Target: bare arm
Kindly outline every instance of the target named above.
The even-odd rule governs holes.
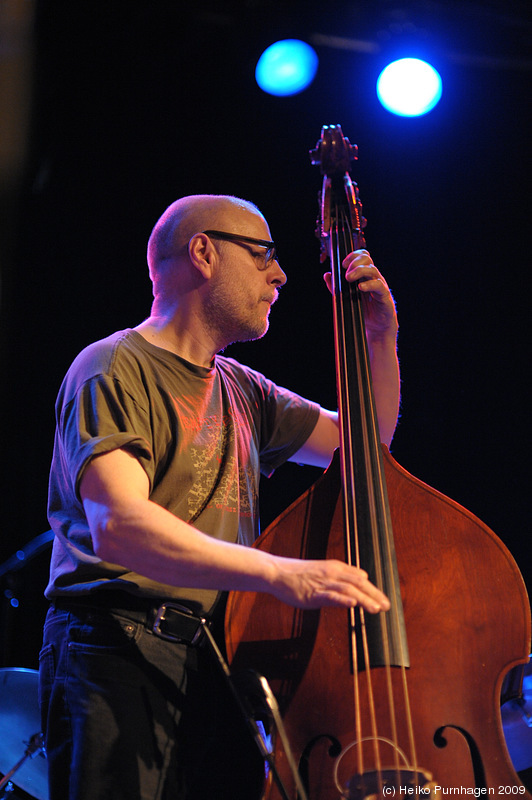
[[[350,607],[359,604],[371,612],[389,609],[389,603],[385,596],[369,582],[364,571],[335,560],[308,561],[278,557],[256,549],[217,540],[202,533],[151,501],[148,496],[149,486],[147,476],[136,458],[122,449],[93,458],[84,474],[80,489],[97,556],[106,561],[120,565],[159,582],[177,586],[229,590],[250,590],[267,592],[296,607],[313,608],[330,605]]]

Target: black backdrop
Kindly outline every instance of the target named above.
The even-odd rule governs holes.
[[[402,416],[391,452],[405,468],[470,509],[494,529],[512,551],[530,589],[528,443],[530,420],[527,398],[528,344],[530,127],[527,117],[530,92],[530,12],[506,3],[507,15],[495,13],[496,4],[472,5],[415,3],[397,16],[389,3],[262,3],[258,2],[198,3],[186,10],[173,1],[122,3],[37,3],[32,123],[27,173],[19,204],[17,251],[5,275],[3,320],[4,482],[2,560],[47,529],[46,490],[54,427],[53,401],[65,370],[81,347],[117,329],[137,324],[149,311],[151,296],[143,252],[151,227],[166,205],[180,195],[197,192],[237,194],[256,202],[267,217],[289,280],[272,314],[270,333],[260,342],[231,347],[230,354],[328,407],[335,407],[330,308],[314,233],[320,175],[307,158],[324,124],[339,123],[360,152],[355,172],[368,221],[367,236],[371,253],[393,287],[401,322],[399,345],[403,378]],[[322,66],[309,90],[289,99],[267,96],[254,84],[254,65],[262,49],[280,36],[310,37],[316,32],[384,43],[383,30],[393,42],[420,31],[425,46],[431,48],[444,81],[443,99],[432,113],[420,119],[396,119],[378,105],[373,84],[386,53],[368,54],[349,48],[316,45]],[[36,666],[48,551],[2,582],[3,663]],[[287,465],[263,486],[263,521],[268,522],[318,475],[314,470]],[[4,597],[12,591],[21,604],[14,609]]]

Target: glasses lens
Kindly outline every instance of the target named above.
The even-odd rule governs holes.
[[[277,259],[276,253],[276,249],[273,245],[272,247],[267,248],[266,255],[266,263],[269,264],[273,261]]]
[[[261,258],[262,266],[259,268],[261,271],[266,269],[277,259],[276,252],[276,248],[273,246],[266,248],[261,254]]]

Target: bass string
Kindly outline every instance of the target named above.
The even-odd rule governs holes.
[[[346,545],[347,563],[360,566],[359,536],[355,506],[354,480],[354,455],[350,444],[353,440],[352,416],[349,412],[350,400],[349,382],[347,377],[352,366],[348,362],[347,329],[352,320],[346,319],[346,308],[342,300],[342,262],[345,255],[351,248],[346,240],[347,231],[342,219],[342,211],[336,206],[334,233],[334,243],[335,257],[331,257],[334,278],[333,282],[336,311],[338,374],[338,396],[343,447],[341,448],[344,482],[344,514],[346,529]],[[363,728],[360,677],[361,672],[358,657],[356,616],[353,608],[350,613],[350,643],[353,668],[353,690],[355,714],[355,740],[358,744],[355,749],[358,775],[363,776],[365,771],[364,756],[362,743],[365,738]],[[377,718],[375,708],[375,697],[368,667],[369,663],[369,647],[363,610],[359,610],[359,625],[363,662],[362,669],[367,675],[367,691],[369,707],[369,720],[374,760],[380,775],[382,769],[378,739]]]
[[[346,338],[352,333],[355,338],[358,402],[363,419],[364,453],[366,472],[370,486],[370,521],[377,585],[384,587],[384,572],[380,543],[384,540],[385,558],[390,566],[392,560],[391,531],[387,523],[387,515],[379,515],[385,531],[380,530],[376,508],[376,502],[386,505],[381,457],[371,454],[371,442],[379,446],[378,424],[370,388],[368,396],[364,396],[361,386],[371,387],[371,381],[361,295],[356,286],[350,285],[343,291],[348,291],[348,301],[345,305],[339,299],[338,354],[340,361],[339,376],[343,379],[339,394],[345,394],[344,406],[351,407],[350,387],[346,377],[350,366],[347,362],[348,349]],[[379,744],[380,740],[375,709],[375,693],[371,676],[369,645],[363,609],[359,611],[360,632],[366,676],[371,734],[376,770],[379,782],[382,786],[382,760]],[[386,613],[379,613],[383,646],[391,737],[394,747],[394,766],[399,782],[400,760],[403,754],[399,744],[389,642],[388,620]],[[336,265],[332,275],[336,272],[337,297],[342,293],[342,257],[356,248],[353,232],[345,211],[336,207]],[[360,688],[354,610],[351,614],[351,646],[353,665],[353,690],[355,706],[355,727],[357,746],[357,766],[360,775],[364,775],[364,757],[362,751],[363,734],[360,707]],[[411,757],[411,765],[417,776],[417,760],[402,636],[399,636],[401,663],[401,682]],[[349,510],[346,506],[346,520],[350,519],[347,532],[347,551],[349,564],[354,552],[357,566],[360,561],[356,515],[348,515]],[[352,462],[344,464],[344,475],[353,477],[354,471],[352,447],[347,447],[344,437],[344,457]],[[352,431],[344,428],[350,425],[350,414],[343,414],[344,435],[350,443]],[[400,626],[400,620],[397,607],[392,605],[393,624]],[[345,490],[354,493],[355,489],[352,479]],[[354,501],[345,501],[354,510]],[[393,570],[388,569],[388,575],[394,575]]]
[[[353,505],[354,497],[349,488],[354,467],[347,459],[352,450],[346,446],[346,442],[351,440],[351,417],[346,408],[347,394],[344,390],[347,383],[347,370],[344,309],[341,300],[341,260],[339,231],[337,221],[331,230],[332,236],[330,242],[331,251],[330,255],[331,265],[337,362],[338,398],[340,428],[343,445],[340,450],[344,480],[343,502],[344,506],[344,517],[346,528],[345,542],[347,563],[351,565],[360,563],[360,554],[358,548],[359,538],[356,531],[356,516]],[[352,607],[349,612],[351,661],[353,666],[353,695],[355,730],[355,741],[361,741],[363,736],[363,726],[361,712],[358,652],[356,640],[356,618],[355,611]],[[364,763],[362,747],[356,747],[355,754],[358,772],[361,776],[364,772]],[[370,716],[375,731],[376,717],[374,709]],[[363,616],[360,623],[364,631]],[[338,220],[338,208],[334,219]]]

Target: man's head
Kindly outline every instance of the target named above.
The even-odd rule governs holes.
[[[209,229],[230,230],[234,219],[243,216],[242,212],[255,215],[265,221],[263,216],[255,205],[239,198],[223,195],[193,195],[178,199],[169,206],[155,224],[148,243],[147,258],[152,280],[156,277],[157,272],[166,261],[176,261],[187,256],[189,240],[194,234]]]
[[[155,225],[148,244],[148,264],[154,288],[155,309],[159,311],[187,303],[200,302],[200,313],[204,313],[206,323],[220,330],[223,338],[240,339],[261,337],[268,327],[269,308],[277,296],[277,288],[287,280],[270,248],[254,241],[270,243],[270,232],[265,218],[254,204],[236,197],[221,195],[194,195],[177,200],[169,206]],[[255,318],[243,321],[246,314]]]

